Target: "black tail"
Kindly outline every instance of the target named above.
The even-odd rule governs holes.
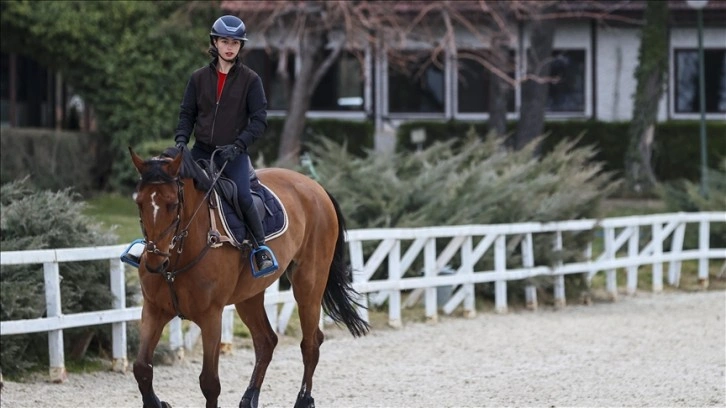
[[[339,226],[338,237],[323,299],[323,309],[335,322],[344,324],[353,336],[359,337],[368,333],[370,325],[358,315],[358,308],[364,307],[355,300],[359,296],[352,286],[352,271],[345,258],[347,246],[345,240],[345,221],[337,201],[328,193],[335,208]]]

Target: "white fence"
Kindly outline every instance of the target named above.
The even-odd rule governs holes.
[[[657,293],[663,289],[663,264],[668,264],[667,283],[676,287],[680,283],[681,261],[698,260],[698,279],[704,287],[708,284],[709,260],[726,260],[726,248],[711,248],[709,238],[711,224],[726,224],[726,212],[703,212],[699,213],[676,213],[577,221],[411,228],[350,230],[348,236],[355,289],[364,295],[361,301],[380,305],[387,301],[389,323],[394,326],[401,325],[401,308],[416,304],[423,297],[426,318],[435,321],[440,310],[448,315],[461,306],[467,316],[476,314],[474,284],[493,281],[495,292],[495,311],[507,311],[507,282],[539,276],[551,276],[554,281],[554,299],[559,306],[565,305],[564,275],[584,272],[590,279],[599,271],[605,272],[606,289],[613,299],[617,297],[617,268],[626,270],[626,291],[632,295],[638,286],[638,266],[652,266],[652,290]],[[118,258],[127,245],[85,248],[0,252],[0,265],[43,264],[48,317],[0,322],[0,335],[48,332],[51,381],[61,382],[66,378],[62,334],[64,329],[111,323],[113,339],[113,370],[127,370],[126,322],[140,320],[141,307],[126,307],[124,264]],[[61,311],[59,262],[109,260],[110,286],[115,299],[110,310],[65,315]],[[536,257],[536,241],[551,240],[552,251],[561,251],[568,234],[589,231],[597,238],[595,248],[592,241],[579,261],[560,261],[546,267]],[[295,308],[293,294],[274,285],[266,291],[266,307],[272,326],[283,333]],[[185,334],[178,318],[170,322],[170,345],[173,349],[193,346],[199,329],[193,324]],[[234,319],[232,306],[228,306],[223,315],[222,342],[231,345]],[[531,286],[525,286],[525,295],[529,306],[537,307],[536,290]],[[453,290],[445,299],[437,299],[438,288],[449,288]],[[687,245],[687,231],[697,239],[695,244]],[[483,270],[475,270],[478,265],[491,265]]]

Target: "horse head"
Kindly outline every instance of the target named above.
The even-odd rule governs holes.
[[[170,251],[174,247],[181,220],[183,200],[183,184],[180,178],[180,170],[183,156],[181,152],[172,158],[166,157],[155,157],[148,160],[143,160],[129,147],[132,160],[140,176],[135,195],[135,201],[138,208],[142,231],[146,242],[145,256],[145,266],[151,272],[160,273],[165,271],[169,264]]]

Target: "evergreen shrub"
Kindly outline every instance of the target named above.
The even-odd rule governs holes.
[[[660,186],[659,194],[666,204],[667,211],[679,212],[726,211],[726,157],[719,162],[719,169],[710,169],[707,176],[708,180],[706,195],[702,193],[701,183],[683,179],[671,181]],[[710,246],[722,248],[726,246],[726,225],[722,223],[711,224],[710,235]],[[684,241],[684,247],[693,249],[698,248],[698,234],[696,228],[691,228]]]
[[[564,139],[578,139],[578,146],[596,146],[596,151],[593,160],[602,162],[605,170],[614,172],[619,176],[623,176],[627,142],[628,122],[605,122],[593,120],[573,120],[571,121],[547,121],[544,131],[549,136],[542,141],[542,150],[545,154]],[[659,122],[656,126],[653,157],[654,172],[659,181],[667,181],[681,179],[695,181],[700,179],[700,152],[699,121],[674,121]],[[426,130],[426,140],[422,147],[427,147],[436,142],[452,139],[462,139],[469,127],[474,127],[479,134],[486,134],[488,129],[485,122],[448,121],[413,121],[402,124],[397,131],[396,151],[414,151],[418,147],[409,139],[412,129],[422,128]],[[711,120],[706,122],[707,144],[707,160],[710,168],[717,169],[719,161],[726,156],[726,121],[717,121]],[[509,122],[508,131],[513,134],[516,122]]]
[[[538,159],[533,157],[539,139],[519,151],[505,149],[500,138],[489,137],[483,140],[471,128],[466,138],[457,140],[450,138],[445,142],[436,142],[416,153],[369,154],[365,157],[355,157],[335,142],[327,141],[311,148],[316,173],[320,181],[339,202],[350,228],[380,228],[478,224],[512,223],[532,221],[542,222],[599,217],[599,203],[620,185],[593,157],[597,151],[591,147],[577,147],[578,139],[560,141],[548,154]],[[559,253],[552,251],[553,236],[539,235],[535,240],[536,260],[549,265],[560,259],[580,259],[585,244],[591,237],[590,231],[579,234],[565,234],[565,252]],[[513,266],[522,264],[519,255],[519,242],[516,237],[509,240],[508,257]],[[486,259],[476,267],[491,269],[491,259]],[[574,290],[583,290],[584,281],[580,277]],[[539,286],[547,287],[551,284],[548,279],[540,279]],[[420,262],[408,274],[420,274]]]
[[[80,196],[69,189],[56,192],[39,190],[30,184],[26,178],[1,185],[0,206],[0,245],[2,251],[98,246],[114,244],[116,240],[113,232],[103,231],[82,214],[84,203],[79,200]],[[84,262],[64,262],[60,264],[62,313],[70,313],[108,309],[112,306],[108,261],[88,261]],[[46,313],[43,264],[23,265],[3,265],[0,270],[2,281],[0,288],[0,320],[30,319],[44,317]],[[0,364],[3,374],[11,376],[22,374],[28,370],[48,365],[48,345],[46,332],[23,335],[3,336],[0,352]],[[110,325],[64,330],[64,343],[68,352],[89,337],[90,330],[96,346],[93,350],[110,350]],[[133,304],[131,300],[137,290],[128,286],[129,304]]]

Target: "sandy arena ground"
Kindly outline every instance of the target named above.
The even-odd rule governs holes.
[[[326,328],[327,340],[322,347],[313,392],[318,407],[596,407],[726,407],[726,291],[694,293],[639,294],[635,297],[622,297],[615,303],[599,303],[589,306],[569,306],[562,310],[541,309],[535,312],[524,311],[505,314],[481,313],[474,319],[446,317],[436,324],[408,323],[401,329],[378,329],[358,340],[335,328]],[[0,407],[142,407],[133,374],[99,372],[92,374],[72,374],[64,384],[6,382],[0,398]],[[292,407],[301,380],[302,364],[296,338],[282,338],[272,362],[259,400],[264,407]],[[174,407],[203,407],[205,402],[197,383],[201,365],[201,356],[194,355],[173,366],[157,366],[154,372],[156,393]],[[251,372],[253,352],[246,346],[222,357],[220,364],[222,391],[219,402],[222,407],[237,407]]]

